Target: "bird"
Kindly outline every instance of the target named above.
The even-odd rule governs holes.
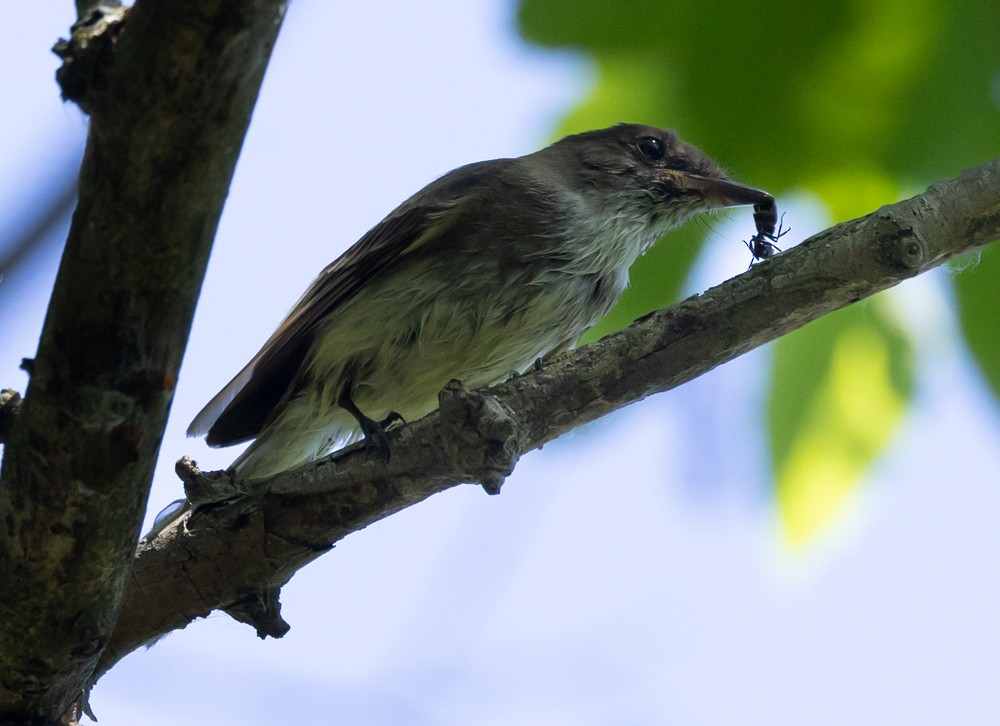
[[[205,437],[209,446],[222,447],[253,441],[229,468],[238,479],[257,480],[308,463],[363,438],[368,449],[384,459],[390,455],[385,430],[394,423],[419,419],[437,408],[437,393],[453,378],[472,389],[495,384],[569,348],[610,310],[626,288],[631,264],[667,232],[697,214],[724,207],[774,204],[770,194],[731,180],[720,165],[672,131],[639,124],[619,124],[612,127],[570,135],[532,154],[468,164],[443,175],[407,199],[320,273],[256,355],[194,418],[187,435]]]

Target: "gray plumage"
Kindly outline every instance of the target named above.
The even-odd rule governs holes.
[[[629,265],[658,238],[690,216],[717,207],[758,202],[767,194],[729,181],[716,163],[669,132],[645,126],[623,125],[566,138],[534,154],[467,165],[436,180],[398,207],[320,274],[258,354],[193,420],[188,435],[206,434],[210,446],[225,446],[256,439],[233,464],[239,477],[258,478],[310,461],[361,437],[359,421],[341,404],[347,399],[368,418],[379,420],[396,411],[409,422],[437,408],[437,393],[453,377],[471,388],[489,385],[569,347],[613,306],[627,285]]]

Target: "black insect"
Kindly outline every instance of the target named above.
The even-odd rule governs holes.
[[[774,243],[789,232],[790,228],[783,228],[783,213],[776,232],[775,229],[776,207],[772,198],[767,202],[754,206],[754,218],[757,231],[745,244],[752,253],[751,267],[755,262],[766,260],[782,250]]]
[[[761,199],[755,202],[753,215],[757,233],[755,236],[763,235],[770,236],[774,234],[777,217],[777,211],[774,198],[770,194],[762,193]]]

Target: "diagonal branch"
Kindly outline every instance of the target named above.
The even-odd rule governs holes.
[[[0,722],[51,723],[64,719],[91,680],[100,654],[115,627],[178,370],[213,237],[285,5],[281,0],[141,0],[106,27],[89,17],[75,26],[99,52],[75,90],[85,93],[91,125],[80,177],[79,198],[26,394],[5,443],[0,496],[0,697]],[[59,43],[60,54],[69,65],[79,48],[75,43]]]
[[[103,655],[99,671],[104,672],[129,651],[216,609],[228,609],[258,625],[258,633],[281,633],[274,592],[298,570],[348,534],[460,482],[479,482],[496,490],[521,455],[572,429],[656,392],[669,390],[815,319],[935,267],[954,256],[983,246],[1000,237],[1000,158],[930,187],[925,193],[824,231],[794,248],[717,287],[643,319],[623,331],[548,364],[533,373],[473,394],[452,383],[442,394],[441,410],[392,434],[391,462],[368,461],[362,452],[350,452],[273,477],[257,491],[244,491],[224,473],[183,472],[195,508],[140,545],[119,625]]]

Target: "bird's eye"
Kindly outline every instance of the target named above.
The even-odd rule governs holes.
[[[657,162],[663,158],[665,149],[661,140],[653,137],[646,137],[639,140],[637,145],[641,153],[649,159]]]

